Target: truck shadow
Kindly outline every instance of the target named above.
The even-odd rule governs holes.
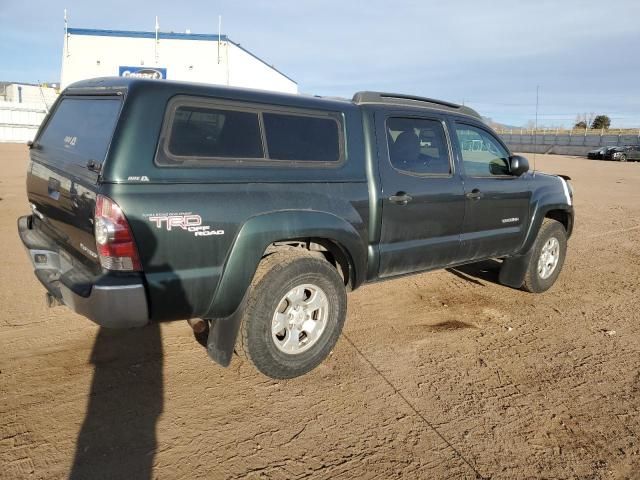
[[[78,436],[75,455],[69,479],[96,479],[100,478],[149,479],[153,478],[153,466],[158,444],[156,433],[156,424],[163,410],[163,353],[160,324],[153,322],[142,328],[116,330],[101,328],[96,337],[90,359],[95,368],[85,418]],[[140,251],[147,273],[162,272],[164,280],[153,286],[160,296],[167,296],[190,309],[182,284],[169,264],[154,262],[153,258],[157,245],[153,232],[145,222],[129,219],[138,245],[145,245],[144,251]]]
[[[152,477],[152,468],[157,447],[156,423],[163,410],[163,355],[159,324],[152,324],[144,328],[128,330],[112,330],[101,328],[96,338],[90,360],[95,366],[86,415],[78,437],[75,455],[69,479],[128,478],[146,479]]]
[[[490,259],[479,262],[446,269],[450,273],[468,282],[478,285],[484,286],[483,281],[492,283],[499,284],[499,274],[502,262],[494,259]]]

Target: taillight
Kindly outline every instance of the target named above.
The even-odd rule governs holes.
[[[94,228],[96,245],[102,267],[110,270],[125,271],[141,271],[141,266],[135,242],[128,223],[119,206],[107,196],[97,195],[94,220]]]

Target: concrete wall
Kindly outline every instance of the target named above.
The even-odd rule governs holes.
[[[103,76],[120,76],[122,67],[158,69],[167,79],[244,87],[293,93],[297,93],[297,83],[226,37],[215,35],[159,32],[157,41],[155,32],[138,32],[74,29],[69,29],[64,41],[61,84],[63,88],[76,81]]]
[[[545,134],[539,131],[537,135],[514,133],[503,133],[499,135],[512,151],[527,153],[547,153],[569,155],[586,155],[588,151],[604,146],[640,145],[640,135],[612,135],[608,134],[600,135],[561,135]]]
[[[24,143],[33,139],[38,129],[46,114],[46,110],[41,103],[23,103],[0,101],[0,142],[7,142]]]

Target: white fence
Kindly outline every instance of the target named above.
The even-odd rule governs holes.
[[[0,142],[26,143],[28,141],[33,139],[38,129],[46,114],[46,110],[42,104],[23,103],[0,101]]]

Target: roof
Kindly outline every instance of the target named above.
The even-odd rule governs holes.
[[[67,33],[71,35],[90,36],[120,37],[129,38],[144,38],[155,39],[156,35],[159,40],[169,39],[174,40],[211,41],[229,42],[265,65],[272,69],[292,82],[297,84],[297,82],[259,57],[232,40],[227,35],[190,33],[161,32],[149,31],[106,30],[98,29],[74,28],[68,28]]]
[[[343,99],[341,100],[296,93],[289,93],[239,87],[184,81],[147,79],[143,78],[110,76],[81,80],[70,84],[65,91],[71,94],[83,92],[133,90],[147,92],[162,90],[171,92],[171,95],[179,94],[189,95],[194,94],[219,98],[269,104],[273,103],[304,108],[321,108],[325,110],[345,111],[358,108],[351,102]]]
[[[474,110],[469,107],[446,101],[430,98],[404,94],[367,91],[356,92],[352,100],[356,105],[367,104],[373,104],[398,105],[416,107],[425,107],[457,113],[467,115],[482,120],[482,117]]]
[[[23,86],[30,86],[46,88],[50,88],[52,87],[50,86],[54,84],[56,85],[60,82],[48,82],[34,83],[24,82],[4,81],[0,81],[0,86],[4,87],[12,85]]]
[[[189,95],[193,94],[209,96],[219,98],[269,104],[271,103],[303,108],[319,108],[344,112],[357,109],[363,104],[384,105],[397,105],[418,108],[427,108],[469,116],[482,121],[482,117],[474,109],[449,102],[422,97],[417,97],[409,95],[377,92],[357,92],[351,101],[345,99],[303,94],[295,94],[220,85],[171,80],[160,80],[131,77],[99,77],[79,81],[68,86],[69,93],[92,92],[98,90],[110,90],[114,91],[131,90],[142,91],[146,93],[159,90],[169,91],[171,95],[180,94]]]

